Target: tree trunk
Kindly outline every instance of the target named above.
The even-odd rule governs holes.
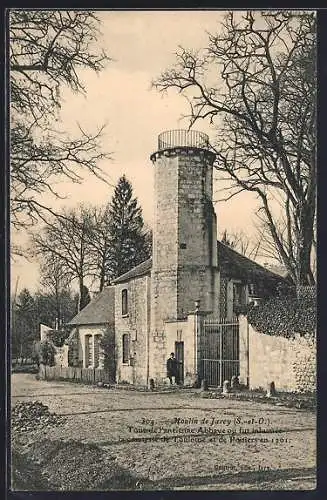
[[[103,289],[105,285],[105,273],[106,275],[105,268],[105,258],[103,258],[102,261],[102,265],[100,271],[100,276],[99,291],[101,292]]]
[[[79,313],[81,309],[81,305],[83,290],[84,282],[83,277],[79,277],[79,296],[78,307],[78,311]]]
[[[311,267],[311,251],[313,242],[314,232],[313,234],[314,214],[314,209],[307,205],[305,205],[302,210],[302,215],[300,219],[300,227],[301,232],[300,234],[301,240],[299,243],[298,260],[298,264],[297,285],[314,285],[314,279]]]
[[[101,272],[100,280],[99,291],[101,292],[103,290],[105,282],[105,278],[103,273]]]

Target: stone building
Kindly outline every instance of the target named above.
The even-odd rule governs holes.
[[[89,366],[95,367],[95,362],[89,352],[95,352],[94,342],[103,333],[105,324],[114,321],[116,381],[146,385],[151,377],[158,384],[166,379],[166,360],[173,351],[181,362],[181,379],[186,383],[194,381],[198,374],[198,320],[199,314],[215,318],[232,318],[240,307],[244,306],[252,296],[259,297],[272,293],[280,277],[238,253],[217,240],[217,219],[213,205],[213,166],[215,155],[209,148],[208,137],[201,132],[179,130],[165,132],[159,135],[158,150],[151,155],[154,168],[154,216],[152,257],[116,279],[112,287],[104,290],[69,323],[79,331],[79,355],[84,367]],[[103,305],[99,313],[99,302]]]
[[[114,305],[115,291],[114,287],[107,287],[100,293],[67,324],[73,328],[66,343],[70,346],[69,355],[69,364],[86,368],[103,368],[103,353],[100,344],[100,340],[103,335],[109,332],[112,336],[112,343],[114,346],[114,324],[115,320]]]

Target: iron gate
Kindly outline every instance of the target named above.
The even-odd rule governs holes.
[[[200,377],[207,380],[209,386],[214,386],[221,387],[225,379],[230,381],[232,376],[239,376],[239,324],[237,318],[229,319],[220,319],[219,320],[209,319],[205,319],[200,330],[199,347],[199,365]]]

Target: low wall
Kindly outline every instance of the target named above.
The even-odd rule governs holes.
[[[268,383],[274,381],[277,390],[294,392],[311,392],[316,390],[316,341],[311,337],[297,335],[293,338],[289,339],[279,336],[272,336],[258,332],[247,322],[246,318],[240,318],[240,381],[244,383],[248,382],[251,389],[261,388],[266,389]]]
[[[109,383],[113,381],[110,378],[110,374],[106,370],[102,369],[96,369],[73,367],[69,367],[53,366],[51,367],[43,365],[40,365],[39,375],[41,380],[66,380],[76,382],[88,383],[93,384],[98,382]]]

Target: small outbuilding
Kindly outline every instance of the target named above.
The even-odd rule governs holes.
[[[86,368],[102,368],[104,362],[102,350],[100,346],[101,339],[105,334],[112,335],[112,343],[114,347],[114,336],[113,331],[115,318],[114,291],[114,287],[106,287],[84,308],[67,324],[73,328],[66,342],[71,346],[69,360],[70,364],[76,364]],[[113,346],[113,359],[115,354]]]

